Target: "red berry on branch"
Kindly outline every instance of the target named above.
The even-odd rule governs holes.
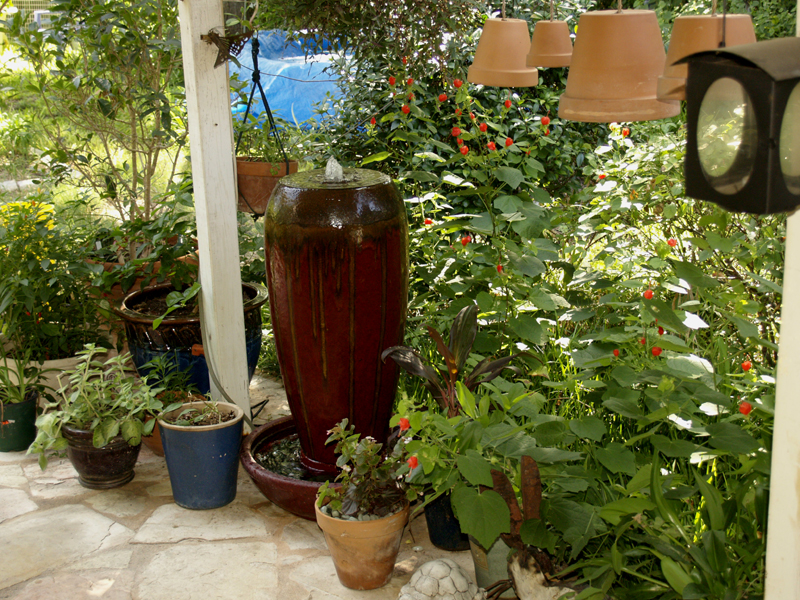
[[[654,346],[651,350],[651,352],[654,357],[658,357],[662,352],[662,348],[658,347],[659,346]]]
[[[424,224],[427,225],[431,225],[433,223],[432,219],[428,218],[427,217],[424,221]]]
[[[644,337],[643,336],[640,340],[640,344],[645,345],[646,343],[646,338]]]
[[[402,62],[405,66],[407,63],[407,57],[403,56],[405,57],[402,57]]]
[[[447,99],[447,98],[446,94],[443,93],[438,96],[438,100],[441,102],[445,102]]]
[[[667,242],[668,245],[673,248],[677,246],[677,240],[673,238],[669,238]]]
[[[487,148],[491,151],[492,151],[496,150],[496,146],[495,142],[491,141],[487,143]]]
[[[601,180],[606,178],[606,175],[604,174],[599,174],[597,178]]]
[[[664,331],[663,327],[659,326],[658,329],[658,334],[660,335],[664,335],[665,329]]]
[[[458,79],[454,79],[453,83],[454,87],[458,88],[462,87],[463,83],[462,80]]]
[[[742,362],[741,366],[742,368],[745,372],[749,371],[752,367],[752,364],[750,360]]]
[[[488,125],[486,123],[482,123],[479,125],[479,129],[480,131],[485,133],[488,129]]]
[[[455,115],[457,116],[461,116],[462,114],[462,110],[459,108],[458,107],[455,111]]]
[[[502,273],[503,271],[503,266],[502,264],[498,264],[497,267],[497,271],[498,273]]]
[[[550,134],[550,130],[548,129],[546,129],[544,133],[545,136],[549,136]]]
[[[648,300],[652,299],[654,294],[654,293],[650,288],[643,293],[643,297]]]
[[[541,120],[541,124],[545,126],[549,125],[551,121],[549,117],[548,116],[544,116]]]
[[[410,428],[410,424],[409,419],[405,418],[400,418],[399,423],[399,427],[400,431],[406,431]]]
[[[412,78],[408,78],[407,81],[407,85],[412,86],[414,82],[414,79]]]
[[[510,99],[507,99],[504,103],[504,105],[506,109],[510,109],[512,105],[512,103]]]
[[[751,404],[752,403],[746,402],[748,401],[744,401],[740,403],[739,408],[739,412],[745,416],[749,415],[753,408]]]
[[[375,124],[376,126],[376,118],[374,117],[372,117],[370,121],[370,124],[374,126]]]
[[[629,136],[630,134],[630,129],[626,127],[622,129],[622,136],[625,137]]]
[[[471,120],[475,120],[475,116],[474,113],[470,113],[470,115],[469,115]]]
[[[471,236],[467,235],[465,236],[463,236],[461,240],[462,246],[465,246],[471,242],[472,240]]]
[[[459,147],[464,145],[463,139],[459,138],[456,139],[458,140],[456,140]]]
[[[462,146],[460,149],[461,154],[463,155],[467,155],[468,151],[468,147],[466,146]]]
[[[409,106],[404,104],[401,108],[401,111],[405,114],[409,114],[410,112],[410,108]]]
[[[394,86],[396,82],[396,80],[394,76],[390,76],[388,79],[388,82],[390,86]]]
[[[620,351],[619,349],[615,349],[613,350],[613,354],[615,357],[619,357],[620,355]]]
[[[508,147],[509,147],[514,143],[512,139],[510,138],[506,138],[505,142],[505,146]]]
[[[407,461],[408,466],[409,465],[410,469],[414,469],[418,467],[418,460],[416,456],[411,456]]]
[[[458,127],[453,127],[451,131],[452,136],[454,137],[458,137],[461,133],[461,129]]]

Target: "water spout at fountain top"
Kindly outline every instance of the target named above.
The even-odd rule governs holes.
[[[332,155],[328,160],[325,171],[324,183],[341,183],[345,181],[344,172],[342,167]]]

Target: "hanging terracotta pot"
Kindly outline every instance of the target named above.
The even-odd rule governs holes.
[[[378,519],[366,521],[351,521],[330,517],[321,512],[315,503],[315,510],[317,523],[324,533],[327,545],[332,557],[340,583],[349,589],[364,590],[375,589],[386,585],[391,579],[406,523],[408,522],[409,508],[407,502],[404,509],[392,515]]]
[[[239,211],[261,215],[265,213],[271,194],[280,179],[289,174],[296,173],[298,169],[298,161],[289,160],[287,173],[287,162],[272,163],[246,157],[237,157],[236,161],[237,169],[237,182],[238,196],[237,207]]]
[[[265,217],[265,252],[271,316],[284,385],[302,447],[301,463],[314,472],[336,472],[334,448],[325,444],[329,429],[346,417],[359,433],[385,442],[399,373],[394,362],[382,363],[379,356],[384,349],[401,343],[404,334],[408,288],[408,228],[403,200],[388,175],[364,169],[344,169],[344,182],[326,183],[323,169],[300,173],[282,179],[274,192]]]

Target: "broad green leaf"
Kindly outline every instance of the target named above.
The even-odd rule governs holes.
[[[509,261],[513,269],[529,277],[534,278],[544,273],[546,270],[544,263],[536,257],[529,255],[525,255],[521,256],[515,253],[509,252]]]
[[[677,276],[693,286],[701,288],[712,288],[720,285],[719,281],[707,275],[698,267],[690,263],[679,261],[672,261],[673,267]]]
[[[364,158],[361,162],[361,166],[371,163],[376,162],[383,161],[392,156],[390,152],[385,151],[383,152],[377,153]]]
[[[684,588],[692,582],[690,575],[684,570],[682,566],[669,557],[661,557],[661,568],[665,578],[673,589],[681,595]]]
[[[726,254],[732,252],[734,248],[734,243],[731,239],[723,237],[711,230],[708,230],[704,232],[706,240],[712,248]]]
[[[404,176],[420,182],[438,182],[439,180],[438,176],[435,175],[426,171],[412,171],[404,173]]]
[[[652,465],[648,464],[640,468],[639,469],[636,474],[628,483],[626,487],[626,492],[632,494],[640,491],[646,487],[649,487],[651,475]]]
[[[736,326],[742,336],[746,338],[757,338],[761,335],[757,325],[749,321],[726,313],[728,317]]]
[[[650,491],[650,498],[653,500],[660,515],[663,520],[672,524],[679,532],[685,541],[689,539],[670,503],[665,499],[661,483],[661,477],[660,472],[662,463],[660,454],[655,453],[653,457],[653,462],[651,470]]]
[[[510,326],[513,332],[525,341],[538,345],[544,344],[547,340],[547,336],[544,330],[533,315],[524,313],[510,321]]]
[[[519,170],[508,166],[501,166],[496,169],[494,173],[497,179],[509,185],[512,190],[517,188],[524,181],[525,177],[523,173]]]
[[[725,527],[725,518],[722,505],[723,499],[718,489],[713,486],[702,476],[695,469],[694,476],[701,493],[705,499],[704,508],[708,513],[710,529],[717,530],[723,530]]]
[[[501,496],[492,490],[488,490],[482,493],[473,488],[462,486],[455,489],[451,497],[452,503],[460,525],[462,532],[474,537],[483,548],[490,548],[500,534],[510,532],[510,514],[508,506]]]
[[[548,447],[555,446],[561,443],[567,433],[567,425],[562,421],[550,421],[541,424],[535,428],[532,434],[536,440],[538,445],[544,447]]]
[[[683,321],[672,309],[670,305],[662,301],[653,299],[654,300],[644,300],[644,307],[665,326],[677,332],[682,333],[686,332],[687,328]]]
[[[706,557],[712,569],[718,573],[725,574],[729,566],[729,562],[726,550],[726,537],[724,531],[717,530],[705,531],[702,536]]]
[[[513,213],[519,211],[524,203],[517,196],[509,195],[500,195],[494,201],[494,207],[502,213]]]
[[[542,448],[538,447],[527,450],[526,454],[538,462],[544,464],[552,464],[582,459],[583,453],[563,450],[555,448]]]
[[[493,483],[491,475],[492,465],[476,450],[468,449],[465,455],[458,455],[456,460],[459,471],[469,483],[475,486],[482,485],[489,487],[493,487]]]
[[[654,435],[650,438],[654,447],[664,455],[671,458],[677,458],[679,457],[688,458],[701,449],[699,446],[685,440],[673,440],[661,435]]]
[[[605,467],[613,473],[626,473],[633,476],[636,472],[635,461],[635,455],[623,445],[617,442],[612,442],[605,447],[595,449],[594,454],[596,459]]]
[[[636,498],[630,497],[620,499],[607,504],[600,509],[600,516],[612,525],[618,525],[622,517],[631,514],[639,514],[647,510],[651,510],[655,508],[655,504],[646,498]]]
[[[637,390],[611,387],[603,396],[603,406],[617,413],[630,418],[638,418],[642,416],[642,411],[638,404],[640,394]]]
[[[135,446],[141,442],[141,438],[143,431],[143,423],[137,419],[129,419],[124,421],[121,426],[121,432],[123,437],[130,445]]]
[[[555,311],[558,306],[551,295],[539,287],[531,289],[529,297],[531,302],[538,308],[548,311]]]
[[[600,442],[607,431],[605,423],[596,417],[592,416],[585,416],[577,420],[570,420],[569,427],[571,431],[581,438],[588,439],[598,442]]]
[[[747,454],[757,451],[761,444],[739,426],[733,423],[723,422],[710,424],[706,426],[706,431],[710,434],[709,443],[713,448],[737,454]]]

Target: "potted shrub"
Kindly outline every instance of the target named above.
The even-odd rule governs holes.
[[[449,338],[449,345],[445,345],[441,335],[429,325],[428,330],[444,363],[443,367],[434,367],[425,363],[418,352],[406,346],[392,346],[382,353],[382,360],[390,358],[410,374],[421,377],[424,385],[438,405],[438,411],[434,408],[433,413],[441,413],[449,418],[457,417],[463,413],[458,394],[458,383],[470,391],[496,378],[507,369],[519,374],[519,369],[508,364],[520,354],[511,355],[498,359],[485,358],[478,363],[467,376],[465,370],[477,333],[478,305],[472,304],[462,309],[453,320]],[[425,515],[431,541],[435,546],[450,551],[466,550],[470,547],[467,536],[461,532],[450,504],[449,486],[439,487],[445,482],[430,480],[426,502]],[[400,423],[401,429],[409,427],[408,419],[395,417],[393,425]]]
[[[371,437],[360,438],[346,419],[332,429],[327,443],[336,442],[337,464],[342,470],[336,479],[338,486],[330,486],[326,483],[321,486],[315,508],[317,523],[323,531],[341,583],[351,589],[366,590],[381,587],[390,581],[409,512],[409,501],[415,499],[417,493],[406,485],[404,479],[413,463],[408,464],[404,440],[398,437],[386,450]]]
[[[41,469],[47,468],[47,451],[67,449],[67,455],[78,473],[81,485],[93,489],[106,489],[124,485],[134,477],[134,466],[139,453],[141,438],[151,432],[156,421],[144,422],[147,414],[160,412],[164,405],[156,397],[160,389],[154,388],[138,378],[128,366],[130,354],[118,355],[103,362],[96,359],[98,348],[90,343],[79,354],[79,362],[75,369],[67,373],[67,382],[59,391],[60,401],[46,404],[45,411],[36,421],[38,433],[28,453],[38,453]]]
[[[29,351],[18,361],[10,358],[0,349],[2,360],[0,364],[0,452],[12,452],[26,450],[36,437],[36,411],[40,390],[41,371],[35,364],[28,361]]]
[[[198,283],[179,291],[172,283],[165,283],[132,292],[125,297],[119,307],[113,307],[115,313],[123,319],[128,344],[136,368],[140,375],[147,376],[151,370],[144,366],[156,357],[165,356],[180,370],[190,372],[190,381],[203,395],[210,391],[208,368],[204,353],[197,297],[200,288]],[[267,301],[266,287],[246,282],[242,284],[246,350],[249,377],[253,376],[258,360],[262,339],[260,307]]]
[[[180,506],[190,509],[211,509],[227,505],[234,500],[236,495],[240,445],[242,437],[244,411],[234,404],[214,402],[203,396],[184,392],[183,398],[167,407],[158,419],[174,500]],[[169,393],[174,398],[182,394],[174,390]]]
[[[85,292],[92,278],[86,261],[86,250],[74,241],[73,232],[62,228],[55,214],[55,209],[43,194],[33,194],[22,200],[0,204],[0,274],[0,330],[4,334],[6,351],[13,358],[20,358],[22,352],[28,351],[28,360],[37,364],[42,372],[49,371],[41,383],[55,390],[58,386],[57,374],[75,364],[74,355],[87,343],[109,346],[108,339],[101,327],[96,301]]]

